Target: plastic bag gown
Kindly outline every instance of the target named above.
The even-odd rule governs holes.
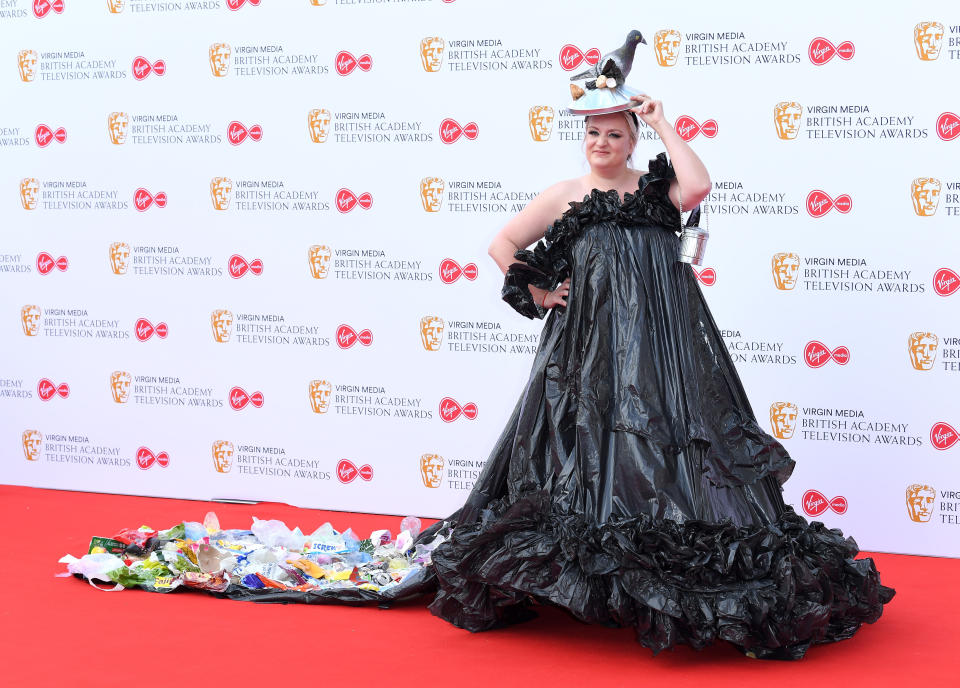
[[[532,602],[560,606],[585,623],[634,627],[638,641],[656,652],[683,643],[698,649],[720,638],[757,657],[800,658],[810,645],[848,638],[865,622],[874,622],[895,592],[881,584],[872,559],[859,559],[855,541],[818,522],[808,523],[783,502],[780,489],[795,465],[783,447],[760,428],[690,266],[677,262],[679,213],[666,196],[674,171],[662,153],[642,176],[636,194],[594,191],[556,221],[533,251],[519,251],[504,283],[503,298],[526,317],[544,317],[526,285],[551,288],[570,276],[570,297],[547,318],[528,384],[465,505],[447,520],[455,524],[451,538],[432,554],[439,589],[430,610],[465,630],[480,631],[530,617]]]

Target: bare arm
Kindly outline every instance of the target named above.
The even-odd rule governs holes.
[[[572,195],[573,182],[568,181],[553,185],[537,196],[519,213],[509,220],[493,239],[487,251],[502,271],[506,273],[510,265],[517,262],[514,256],[515,252],[526,247],[543,238],[548,228],[566,207],[566,202]],[[529,289],[536,303],[543,304],[548,292],[531,285]],[[557,294],[557,305],[567,305],[560,297],[566,294]],[[546,303],[548,308],[552,303]]]
[[[543,237],[549,227],[566,208],[565,200],[569,197],[571,182],[561,182],[550,187],[536,197],[520,212],[508,221],[493,239],[488,249],[489,254],[505,274],[511,264],[517,262],[514,256],[516,251],[526,248]]]
[[[702,161],[690,147],[676,132],[672,124],[664,117],[661,103],[644,96],[633,97],[640,103],[633,111],[658,133],[665,147],[678,178],[671,185],[669,194],[674,206],[679,208],[682,194],[682,205],[685,210],[694,209],[711,191],[711,179]]]

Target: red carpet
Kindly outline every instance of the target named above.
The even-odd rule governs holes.
[[[4,686],[191,686],[213,688],[236,685],[279,686],[325,685],[331,680],[350,680],[352,685],[399,687],[413,685],[505,686],[518,685],[638,686],[805,686],[956,685],[960,632],[955,617],[960,607],[960,560],[874,554],[884,582],[898,590],[879,623],[866,627],[851,640],[813,648],[803,661],[791,663],[748,660],[724,643],[698,653],[685,648],[656,656],[634,642],[631,631],[582,625],[556,609],[540,608],[540,618],[520,626],[478,635],[462,631],[432,616],[421,602],[390,609],[245,603],[218,599],[197,593],[152,594],[133,590],[105,594],[74,578],[55,578],[65,567],[56,561],[64,554],[83,555],[92,534],[109,536],[123,526],[168,527],[183,519],[200,521],[208,510],[215,510],[223,527],[248,528],[252,517],[277,518],[310,532],[328,519],[338,530],[351,526],[363,536],[376,527],[398,528],[399,518],[300,509],[281,504],[229,505],[0,486],[0,541],[2,545],[0,629],[0,683]]]

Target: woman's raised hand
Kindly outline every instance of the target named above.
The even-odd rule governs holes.
[[[649,95],[640,95],[632,96],[631,100],[639,104],[631,109],[645,124],[655,129],[665,122],[665,118],[661,101],[652,99]]]

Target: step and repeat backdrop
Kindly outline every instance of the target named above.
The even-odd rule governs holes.
[[[784,495],[799,511],[853,535],[867,549],[960,557],[960,403],[960,171],[956,163],[960,136],[960,7],[889,2],[879,24],[838,3],[743,3],[734,10],[704,0],[639,6],[626,2],[509,2],[498,0],[227,0],[151,2],[144,0],[1,0],[0,13],[0,479],[9,484],[172,497],[271,500],[318,508],[441,517],[456,509],[471,488],[524,385],[543,323],[526,321],[498,299],[502,278],[485,249],[498,229],[548,184],[583,173],[582,120],[568,113],[568,81],[638,28],[645,36],[628,83],[662,99],[667,117],[707,164],[715,186],[706,202],[712,236],[697,276],[752,399],[755,414],[799,462]],[[663,148],[655,133],[642,127],[636,158],[638,168]]]

